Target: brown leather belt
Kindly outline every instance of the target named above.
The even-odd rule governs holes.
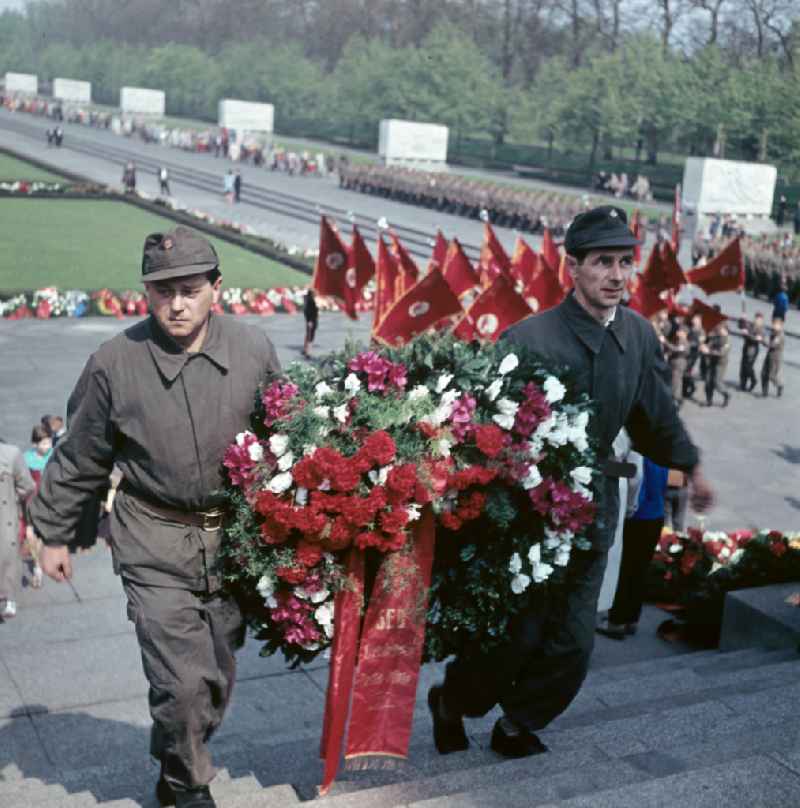
[[[205,511],[188,511],[169,507],[152,501],[143,497],[123,482],[121,487],[125,494],[138,501],[142,507],[163,518],[189,526],[198,527],[207,532],[214,532],[221,529],[224,516],[224,509],[216,508]]]

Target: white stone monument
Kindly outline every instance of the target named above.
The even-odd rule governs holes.
[[[120,88],[120,108],[124,114],[162,118],[165,114],[165,91],[136,87],[125,87]]]
[[[380,121],[378,154],[386,165],[404,165],[425,170],[446,170],[449,129],[445,126],[429,123],[421,123],[396,119],[384,119]]]
[[[777,169],[774,165],[709,158],[690,157],[686,160],[682,189],[682,205],[687,227],[690,232],[707,229],[710,218],[716,214],[736,216],[739,225],[750,231],[762,231],[772,227],[770,218],[777,177]]]
[[[70,103],[85,104],[91,104],[91,83],[86,81],[76,80],[65,78],[55,78],[53,81],[53,97],[62,101]]]
[[[221,99],[218,104],[218,126],[236,130],[237,133],[245,132],[271,134],[274,129],[274,106],[270,104],[231,99]]]
[[[38,93],[38,75],[13,72],[5,72],[5,92],[8,94],[16,94],[36,96]]]

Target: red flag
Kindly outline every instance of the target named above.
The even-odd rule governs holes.
[[[563,299],[566,293],[557,276],[544,261],[540,261],[538,272],[530,283],[526,285],[523,294],[526,301],[535,312],[542,312],[559,304]]]
[[[699,314],[702,320],[703,329],[708,333],[721,323],[726,321],[727,317],[715,308],[706,304],[695,297],[688,313],[689,318]]]
[[[660,311],[669,308],[668,295],[656,290],[648,283],[644,274],[638,274],[631,279],[630,290],[629,307],[648,319]]]
[[[509,273],[511,266],[511,262],[508,256],[489,222],[484,222],[484,236],[478,264],[481,278],[481,283],[487,287],[498,275]]]
[[[441,319],[461,312],[462,308],[458,299],[439,270],[434,268],[395,303],[383,318],[374,333],[375,339],[390,346],[405,343],[413,337],[433,326]]]
[[[561,259],[559,250],[555,243],[550,232],[549,228],[545,228],[544,233],[541,253],[544,260],[553,272],[558,274],[561,263]]]
[[[467,342],[477,338],[477,333],[468,315],[465,312],[464,314],[452,330],[452,334],[458,339]]]
[[[355,307],[355,297],[347,281],[347,272],[349,261],[349,252],[342,242],[337,232],[325,216],[321,217],[319,251],[312,280],[312,287],[319,295],[336,297],[342,304],[347,314],[353,319],[357,319]]]
[[[570,291],[574,285],[572,276],[567,267],[567,258],[566,254],[562,254],[560,260],[558,271],[558,279],[561,286],[565,293]]]
[[[383,318],[396,300],[396,290],[399,271],[396,260],[386,246],[383,236],[379,234],[378,239],[376,282],[376,293],[375,310],[373,318],[373,334]]]
[[[736,291],[742,288],[745,282],[745,274],[743,258],[738,237],[729,244],[714,258],[704,266],[692,269],[687,274],[688,282],[698,286],[707,294],[729,291]]]
[[[678,254],[680,250],[681,230],[681,185],[677,184],[675,190],[672,218],[672,222],[671,245],[674,252]]]
[[[434,244],[431,258],[429,262],[429,269],[435,266],[441,270],[443,269],[448,250],[448,242],[444,237],[440,229],[437,229],[436,239]]]
[[[360,298],[365,285],[375,276],[375,263],[367,246],[357,227],[353,225],[352,241],[349,253],[348,279],[348,285],[352,285],[354,295],[356,299]]]
[[[521,284],[524,290],[533,280],[542,269],[542,263],[538,254],[519,236],[517,236],[514,252],[511,261],[510,273]]]
[[[493,342],[497,340],[504,330],[533,313],[525,299],[514,290],[512,282],[508,276],[502,274],[497,276],[490,286],[477,297],[467,311],[467,317],[474,327],[478,337]]]
[[[400,241],[396,234],[390,230],[390,237],[392,241],[392,251],[400,271],[399,280],[399,287],[397,291],[398,297],[413,287],[419,279],[419,270],[416,264]]]
[[[641,222],[641,215],[639,209],[635,209],[633,213],[630,222],[630,229],[635,238],[643,241],[641,234],[642,227]],[[638,266],[641,261],[641,255],[642,245],[638,244],[634,246],[634,263]]]
[[[678,291],[686,282],[686,278],[682,269],[679,264],[670,244],[665,242],[653,246],[642,275],[646,282],[655,292],[659,293],[665,290]]]
[[[455,295],[459,297],[479,284],[480,280],[471,263],[465,254],[458,240],[454,238],[450,244],[443,265],[442,274]]]

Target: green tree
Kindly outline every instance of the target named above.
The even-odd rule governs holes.
[[[165,91],[168,112],[175,115],[195,116],[216,120],[219,91],[218,71],[216,61],[199,49],[191,46],[171,44],[152,49],[148,52],[142,73],[142,81],[146,86]]]

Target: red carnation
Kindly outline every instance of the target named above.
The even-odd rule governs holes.
[[[777,557],[781,557],[788,551],[786,546],[781,537],[781,539],[770,541],[770,551]]]
[[[449,511],[444,511],[439,516],[439,522],[447,529],[453,531],[458,531],[462,526],[462,520],[453,513]]]
[[[681,559],[681,572],[685,575],[689,575],[692,571],[700,558],[699,554],[687,550],[683,555]]]
[[[484,424],[475,427],[475,437],[476,445],[483,454],[490,458],[496,457],[502,450],[505,444],[503,431],[497,425],[491,424]]]
[[[297,562],[306,568],[312,568],[322,559],[323,551],[319,546],[311,544],[307,542],[302,541],[297,544],[295,553]]]
[[[302,583],[305,579],[307,574],[305,568],[297,567],[277,567],[276,572],[277,576],[288,583],[295,585]]]
[[[372,460],[374,465],[383,466],[387,465],[395,457],[396,451],[396,446],[394,441],[388,433],[382,430],[379,430],[369,435],[366,439],[365,444],[362,450],[366,456]]]

